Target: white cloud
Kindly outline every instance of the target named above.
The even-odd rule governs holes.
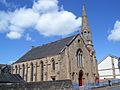
[[[32,41],[32,38],[29,33],[27,33],[25,39],[26,37],[26,41]]]
[[[23,28],[33,27],[36,23],[39,18],[39,13],[35,12],[31,9],[22,8],[18,10],[16,10],[13,14],[12,12],[12,17],[10,23],[15,26]]]
[[[0,32],[5,32],[9,30],[7,29],[9,26],[9,22],[11,17],[10,17],[9,13],[7,13],[0,11]]]
[[[20,33],[12,31],[12,32],[7,33],[7,35],[6,36],[11,39],[20,39],[22,36]]]
[[[42,34],[46,36],[61,35],[66,35],[71,33],[77,30],[78,30],[78,28],[80,24],[78,21],[79,20],[81,21],[80,17],[79,19],[76,19],[76,16],[73,14],[67,11],[62,11],[60,12],[54,13],[50,13],[42,15],[39,20],[36,26],[36,29]]]
[[[56,0],[38,0],[36,3],[35,1],[32,8],[34,8],[32,9],[40,13],[46,13],[54,11],[58,11],[59,7],[58,6],[58,1]]]
[[[120,21],[118,20],[117,20],[114,25],[114,27],[109,36],[108,35],[108,40],[115,41],[120,41]]]
[[[11,39],[19,39],[25,35],[26,30],[28,30],[28,28],[32,28],[37,31],[41,34],[47,36],[52,36],[61,35],[63,36],[72,33],[78,29],[80,27],[81,23],[81,17],[78,18],[71,12],[66,11],[62,8],[58,6],[58,1],[56,0],[39,0],[35,2],[34,1],[32,8],[28,8],[22,7],[24,8],[17,9],[13,12],[5,12],[1,11],[0,20],[0,32],[5,32],[7,37]]]

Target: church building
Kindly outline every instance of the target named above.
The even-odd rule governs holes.
[[[77,83],[81,86],[89,82],[94,83],[98,77],[98,71],[97,64],[96,55],[92,41],[92,33],[88,24],[88,22],[84,6],[83,4],[82,11],[82,26],[80,32],[76,35],[72,36],[46,44],[46,45],[34,47],[30,50],[27,53],[14,63],[12,65],[12,73],[15,74],[20,74],[20,75],[25,81],[30,82],[46,81],[55,80],[65,80],[67,79],[72,80],[73,83]]]

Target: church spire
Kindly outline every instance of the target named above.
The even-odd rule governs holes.
[[[82,9],[82,16],[86,16],[85,6],[83,4]]]
[[[85,9],[85,6],[83,4],[82,9],[82,25],[81,30],[82,28],[81,33],[82,37],[89,50],[92,50],[93,47],[92,42],[92,34],[88,24],[88,21]]]
[[[85,6],[83,4],[82,9],[82,30],[86,29],[84,28],[89,29],[89,28],[87,17],[85,9]],[[90,31],[91,30],[89,30],[89,31]]]

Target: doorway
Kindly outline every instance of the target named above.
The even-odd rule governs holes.
[[[55,77],[56,76],[51,76],[51,78],[54,82],[56,80]]]
[[[79,86],[82,86],[83,84],[83,77],[82,79],[83,75],[83,71],[81,69],[79,72],[79,79],[78,77]]]

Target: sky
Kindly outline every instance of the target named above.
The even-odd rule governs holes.
[[[0,63],[5,64],[10,64],[16,61],[34,46],[40,46],[44,44],[58,40],[69,36],[74,35],[80,32],[80,28],[82,21],[81,23],[82,6],[84,3],[86,11],[90,28],[92,32],[92,35],[94,47],[96,51],[96,54],[98,62],[105,58],[108,54],[115,55],[115,56],[120,57],[120,6],[120,0],[0,0]]]

